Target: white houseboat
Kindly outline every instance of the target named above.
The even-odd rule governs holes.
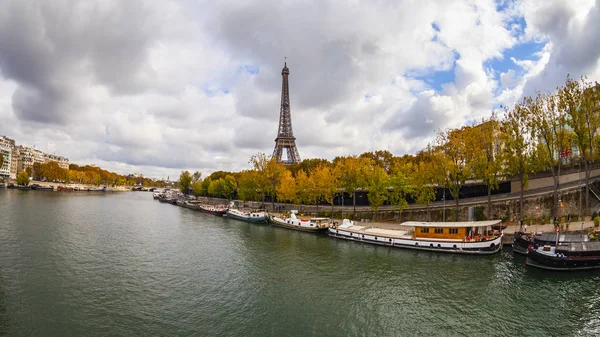
[[[227,217],[243,221],[254,223],[268,223],[269,219],[268,214],[265,210],[245,211],[233,208],[229,208],[226,212]]]
[[[270,216],[270,223],[275,226],[291,229],[309,232],[317,232],[326,231],[329,225],[329,218],[319,218],[301,219],[297,218],[293,210],[289,216],[289,217]]]
[[[491,227],[501,222],[501,220],[462,222],[405,222],[400,225],[407,230],[374,228],[369,226],[362,226],[344,218],[342,225],[331,224],[329,228],[329,235],[333,237],[393,247],[468,254],[492,254],[501,250],[503,232],[494,231]]]

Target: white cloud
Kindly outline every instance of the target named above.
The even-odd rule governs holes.
[[[181,169],[201,170],[206,173],[216,170],[238,170],[248,167],[248,157],[259,151],[271,154],[278,124],[283,56],[288,58],[293,125],[301,157],[332,157],[385,149],[399,155],[417,151],[433,138],[437,129],[456,127],[490,114],[491,109],[500,104],[511,104],[532,90],[551,88],[563,81],[567,72],[576,77],[583,73],[598,78],[599,50],[593,35],[600,30],[597,2],[538,1],[508,2],[500,12],[495,1],[362,2],[242,1],[205,2],[151,1],[78,1],[28,2],[10,0],[0,3],[0,132],[20,142],[65,155],[75,162],[94,163],[119,172],[143,172],[154,177],[177,176]],[[547,46],[538,54],[523,60],[513,59],[514,67],[501,72],[489,67],[489,60],[504,60],[506,50],[526,41],[541,41]],[[438,71],[453,75],[437,79]]]

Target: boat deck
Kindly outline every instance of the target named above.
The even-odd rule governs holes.
[[[594,254],[592,253],[600,254],[600,242],[596,241],[589,242],[576,242],[560,245],[556,248],[556,252],[567,253],[583,253]]]
[[[344,228],[339,228],[342,230],[346,230],[357,233],[376,235],[395,238],[412,239],[412,235],[409,235],[409,231],[393,229],[386,229],[371,227],[355,225],[350,227]]]
[[[560,233],[559,236],[559,242],[564,243],[584,242],[588,242],[590,240],[586,234],[564,234]],[[533,237],[535,240],[549,242],[555,242],[556,238],[556,233],[542,233],[540,234],[535,234]]]

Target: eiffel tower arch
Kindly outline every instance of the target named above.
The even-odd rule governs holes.
[[[282,71],[282,87],[280,113],[278,132],[275,142],[275,147],[273,153],[273,157],[277,159],[277,162],[283,162],[286,164],[295,164],[301,161],[299,153],[295,143],[296,139],[293,134],[290,108],[288,80],[289,70],[287,67],[287,62],[285,62]],[[285,150],[287,156],[285,161],[282,160],[282,155]]]

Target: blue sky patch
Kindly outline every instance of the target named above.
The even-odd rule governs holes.
[[[250,75],[255,75],[259,74],[259,66],[255,65],[243,65],[238,67],[237,72],[238,74],[243,73],[252,74]]]

